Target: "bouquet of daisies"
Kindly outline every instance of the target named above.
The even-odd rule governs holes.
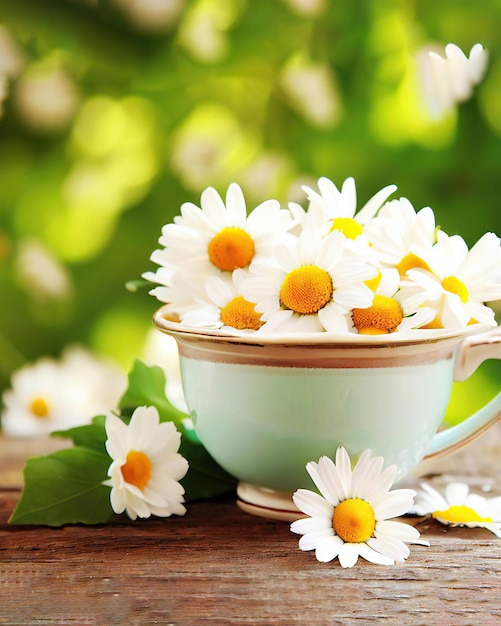
[[[380,190],[357,212],[356,186],[353,177],[345,180],[340,190],[328,178],[319,178],[317,190],[305,186],[307,210],[295,202],[283,209],[277,200],[266,200],[248,214],[242,189],[234,182],[228,187],[225,203],[214,188],[207,188],[201,195],[201,208],[189,202],[182,205],[181,214],[163,228],[159,241],[162,248],[154,251],[150,259],[160,266],[155,272],[146,272],[142,277],[158,285],[149,292],[165,304],[165,314],[185,325],[196,328],[220,329],[228,333],[304,333],[327,332],[377,335],[426,328],[462,328],[475,323],[496,326],[494,312],[486,303],[501,299],[501,240],[492,232],[487,233],[469,250],[463,238],[457,235],[450,236],[436,227],[434,213],[429,206],[416,211],[407,198],[388,200],[397,187],[391,184]]]

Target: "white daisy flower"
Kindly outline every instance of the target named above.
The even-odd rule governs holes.
[[[501,497],[492,498],[488,499],[476,494],[470,493],[467,483],[454,482],[447,485],[443,495],[438,491],[426,483],[421,484],[421,490],[417,492],[412,513],[419,515],[430,516],[445,525],[486,528],[497,536],[501,538]]]
[[[379,191],[357,212],[357,202],[356,187],[354,178],[350,177],[345,180],[340,191],[331,180],[321,177],[318,181],[318,192],[307,186],[303,187],[309,201],[308,213],[320,215],[327,221],[329,230],[342,232],[345,237],[350,240],[356,240],[362,235],[364,227],[376,214],[382,205],[393,192],[397,189],[396,185],[388,185]],[[294,215],[299,216],[296,210]]]
[[[134,412],[128,426],[114,414],[108,414],[106,421],[106,431],[107,435],[106,448],[113,461],[108,470],[109,480],[102,483],[111,487],[110,501],[114,512],[119,514],[126,510],[128,516],[134,520],[138,517],[146,518],[152,515],[167,517],[172,514],[183,515],[186,511],[183,502],[184,489],[178,481],[184,477],[188,469],[188,462],[178,452],[181,436],[172,422],[160,423],[158,411],[155,407],[138,407]]]
[[[380,270],[375,278],[365,282],[374,292],[374,299],[372,305],[366,308],[354,308],[352,312],[353,325],[357,329],[359,334],[374,335],[385,334],[398,331],[403,332],[426,325],[434,319],[436,313],[433,309],[426,307],[421,308],[413,314],[405,317],[398,299],[398,290],[401,276],[396,268],[385,268]]]
[[[66,350],[60,360],[45,357],[23,367],[14,373],[11,380],[11,388],[4,392],[3,399],[4,409],[1,416],[2,431],[5,435],[13,437],[32,437],[89,423],[93,416],[114,409],[117,405],[126,388],[127,379],[124,373],[110,365],[96,358],[86,350],[76,346]]]
[[[318,561],[329,562],[337,557],[342,567],[351,567],[355,565],[359,556],[374,564],[389,565],[404,561],[410,553],[407,543],[427,543],[419,540],[420,533],[413,526],[389,519],[406,514],[412,506],[415,491],[408,489],[390,490],[396,474],[396,466],[392,465],[383,470],[383,457],[371,457],[370,450],[363,451],[353,471],[348,453],[342,447],[337,450],[335,463],[328,457],[321,457],[318,463],[311,462],[305,467],[321,494],[301,488],[294,493],[293,500],[298,508],[309,517],[295,521],[290,525],[293,532],[303,535],[299,541],[299,546],[303,551],[314,550]]]
[[[431,114],[436,118],[440,118],[455,107],[457,103],[464,101],[471,97],[474,86],[480,83],[486,71],[488,60],[488,53],[481,44],[476,44],[472,47],[468,58],[457,45],[450,43],[445,48],[445,58],[433,51],[429,51],[419,54],[418,58],[420,73],[420,80],[424,99]]]
[[[162,251],[154,251],[151,260],[176,271],[181,267],[184,274],[192,273],[203,287],[206,276],[231,272],[238,268],[247,268],[255,257],[269,254],[276,243],[280,242],[293,223],[289,210],[281,209],[277,200],[268,200],[260,204],[247,216],[245,200],[241,188],[233,182],[228,189],[226,197],[226,206],[216,189],[209,187],[201,195],[201,209],[191,203],[184,203],[181,208],[181,216],[177,216],[173,222],[164,226],[159,242],[166,248]],[[153,278],[148,274],[147,279]]]
[[[240,294],[239,287],[248,275],[244,270],[238,269],[233,272],[231,279],[227,277],[209,276],[206,281],[207,302],[198,302],[181,317],[182,322],[190,326],[205,328],[221,329],[227,332],[242,331],[256,331],[265,323],[261,319],[261,314],[256,311],[254,303],[248,301]]]
[[[436,312],[436,317],[432,324],[438,328],[452,328],[463,327],[476,322],[492,326],[496,325],[493,310],[482,303],[501,299],[501,285],[498,274],[501,263],[501,251],[500,240],[494,233],[487,233],[469,250],[463,239],[457,235],[450,237],[439,230],[437,243],[422,256],[429,269],[412,269],[407,272],[407,278],[402,281],[400,296],[405,314],[415,313],[422,306],[432,307]]]
[[[37,361],[22,368],[13,374],[11,381],[11,388],[3,393],[3,402],[5,407],[1,417],[2,430],[5,435],[13,437],[29,437],[47,434],[53,431],[75,425],[78,420],[72,419],[75,417],[65,390],[60,366],[54,359],[42,358]]]
[[[417,212],[407,198],[402,198],[389,201],[383,206],[376,217],[367,225],[365,232],[370,242],[374,257],[379,262],[385,266],[397,268],[401,276],[404,276],[409,269],[416,267],[428,268],[420,256],[423,250],[428,250],[436,241],[436,230],[434,213],[430,207],[426,207]]]
[[[363,282],[374,277],[378,272],[361,258],[346,251],[344,236],[338,232],[333,232],[323,238],[316,229],[305,229],[298,237],[275,248],[274,258],[255,262],[247,280],[242,283],[240,290],[245,299],[256,304],[256,310],[262,313],[262,319],[266,322],[257,332],[265,332],[279,330],[285,332],[347,332],[352,328],[348,314],[354,307],[364,308],[371,305],[374,294]]]

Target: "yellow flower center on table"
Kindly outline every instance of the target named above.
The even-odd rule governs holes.
[[[429,266],[423,260],[413,253],[409,253],[400,260],[396,267],[399,272],[400,276],[405,276],[408,270],[412,269],[419,268],[426,270],[430,270]]]
[[[121,468],[122,476],[127,483],[132,484],[142,490],[149,482],[151,474],[151,462],[147,455],[139,451],[131,450],[126,457],[126,462]]]
[[[40,397],[35,397],[30,404],[30,410],[33,415],[39,418],[44,418],[48,417],[50,412],[48,404],[44,398]]]
[[[351,543],[357,543],[364,542],[372,536],[375,528],[375,517],[373,509],[366,501],[356,498],[351,498],[343,501],[335,507],[333,515],[333,527],[335,532],[344,542]]]
[[[450,523],[454,523],[485,522],[492,522],[493,520],[489,517],[482,517],[473,509],[469,507],[460,505],[453,505],[446,510],[433,512],[431,516]]]
[[[364,309],[354,308],[352,312],[353,323],[360,334],[384,334],[394,332],[402,321],[403,315],[401,308],[398,302],[392,298],[379,295],[375,295],[372,306]]]
[[[242,330],[247,329],[257,330],[265,323],[261,321],[260,315],[255,309],[255,304],[246,300],[241,296],[237,296],[230,301],[222,308],[220,316],[223,324]]]
[[[230,271],[247,266],[252,259],[255,253],[255,248],[253,239],[246,231],[238,227],[225,227],[209,241],[208,250],[209,258],[213,265],[222,270]]]
[[[330,231],[339,231],[343,233],[346,237],[353,240],[362,234],[363,226],[357,222],[352,218],[337,217],[333,219],[332,225]]]
[[[444,278],[441,284],[445,291],[458,295],[460,299],[463,303],[467,302],[469,297],[469,293],[467,288],[465,284],[458,278],[454,276],[449,276]]]
[[[296,268],[287,274],[282,284],[280,291],[280,302],[284,307],[300,314],[315,314],[332,300],[333,292],[334,291],[331,277],[328,272],[314,265],[307,265]]]

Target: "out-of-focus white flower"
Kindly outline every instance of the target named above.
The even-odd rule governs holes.
[[[221,0],[205,0],[201,2],[193,3],[185,13],[180,27],[179,40],[182,46],[194,57],[201,62],[210,63],[215,63],[222,60],[226,56],[228,49],[228,43],[226,33],[227,29],[232,25],[238,14],[238,3]]]
[[[420,533],[410,525],[388,519],[407,514],[413,503],[414,490],[405,489],[390,490],[396,473],[396,466],[391,466],[383,470],[383,457],[372,457],[369,449],[362,453],[353,471],[349,456],[344,448],[337,448],[335,464],[329,457],[321,457],[318,463],[311,462],[305,467],[321,494],[305,489],[298,489],[293,496],[294,504],[309,517],[291,523],[291,531],[302,535],[298,544],[303,551],[314,550],[317,561],[328,562],[338,558],[342,567],[353,567],[357,562],[359,556],[374,564],[389,565],[404,561],[409,555],[408,543],[429,544],[419,539]]]
[[[15,78],[23,69],[25,62],[24,56],[6,28],[0,24],[0,118],[3,112],[3,102],[7,99],[9,92],[9,79]]]
[[[25,240],[21,242],[15,261],[16,263],[17,274],[21,283],[29,293],[39,300],[52,299],[61,299],[66,297],[72,292],[72,285],[70,273],[49,250],[39,242],[34,240]]]
[[[470,98],[472,94],[474,86],[481,82],[486,70],[488,59],[488,52],[479,44],[473,45],[468,58],[457,45],[450,43],[445,48],[445,58],[431,49],[426,49],[419,52],[417,57],[422,93],[426,104],[432,116],[436,118],[441,118],[459,103]]]
[[[295,12],[300,15],[311,17],[316,17],[324,13],[326,9],[328,4],[327,0],[284,0],[285,4],[286,4]]]
[[[341,104],[335,76],[331,68],[326,65],[305,60],[301,57],[295,57],[285,65],[280,80],[280,84],[292,107],[309,122],[313,125],[321,128],[333,126],[339,121],[341,110]]]
[[[119,401],[127,386],[127,378],[123,371],[102,358],[98,358],[88,350],[77,345],[66,348],[62,355],[61,366],[65,371],[67,378],[68,394],[72,399],[76,406],[86,407],[86,411],[92,417],[99,414],[103,414],[117,407]]]
[[[290,177],[293,168],[293,164],[291,158],[283,153],[269,151],[260,153],[257,157],[242,173],[242,185],[246,191],[246,196],[251,199],[264,196],[271,197],[277,196],[280,192],[283,185]]]
[[[138,517],[146,518],[152,515],[167,517],[173,514],[184,515],[186,510],[183,504],[184,489],[178,481],[184,477],[188,469],[188,462],[178,453],[181,437],[172,422],[160,423],[158,411],[155,407],[138,407],[134,412],[128,426],[112,413],[106,417],[106,431],[107,435],[106,448],[113,461],[108,471],[110,479],[102,483],[113,488],[110,495],[111,505],[115,513],[126,511],[128,516],[134,520]]]
[[[12,78],[18,75],[22,70],[25,64],[24,54],[14,40],[6,27],[0,24],[0,75]]]
[[[241,171],[259,154],[259,145],[255,133],[245,130],[238,119],[227,107],[212,103],[206,103],[196,108],[183,122],[173,136],[172,147],[171,166],[186,187],[196,192],[202,187],[224,184],[240,175]]]
[[[17,109],[24,122],[30,127],[38,131],[47,132],[59,131],[67,126],[76,112],[80,101],[80,97],[76,86],[67,73],[62,67],[46,68],[43,63],[39,66],[35,66],[29,69],[17,83],[14,96]]]
[[[422,484],[420,489],[417,493],[414,506],[412,512],[418,515],[427,515],[446,525],[486,528],[497,536],[501,538],[501,497],[488,499],[476,494],[470,494],[468,484],[457,482],[447,484],[444,495],[426,483]]]
[[[71,347],[64,352],[60,360],[46,357],[24,367],[13,374],[10,387],[3,395],[4,409],[1,416],[1,427],[6,436],[21,437],[30,437],[49,433],[55,430],[65,429],[87,423],[96,415],[104,413],[117,407],[119,399],[124,393],[127,382],[125,374],[94,356],[85,349],[78,347]]]
[[[162,30],[171,26],[176,23],[185,7],[185,0],[113,0],[116,5],[121,8],[129,20],[140,29],[149,31]]]

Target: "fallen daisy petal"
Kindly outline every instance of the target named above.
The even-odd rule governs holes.
[[[421,489],[417,493],[412,513],[419,515],[430,516],[442,524],[454,526],[465,526],[469,528],[485,528],[501,538],[501,497],[491,498],[485,498],[479,495],[470,493],[467,483],[454,482],[447,485],[443,495],[438,491],[426,483],[421,484]]]
[[[396,467],[392,465],[383,470],[383,457],[371,457],[371,451],[367,450],[362,453],[354,469],[351,469],[350,457],[345,449],[341,447],[337,450],[335,463],[326,456],[321,457],[318,463],[311,462],[305,467],[321,494],[305,489],[298,489],[292,497],[296,506],[309,517],[295,521],[291,525],[291,531],[302,535],[298,545],[304,551],[315,550],[316,559],[324,563],[338,558],[342,567],[353,567],[357,562],[359,556],[372,563],[386,565],[402,562],[409,556],[408,543],[430,544],[419,539],[419,531],[408,524],[387,519],[406,514],[412,506],[415,491],[408,489],[398,489],[390,491],[396,472]]]

